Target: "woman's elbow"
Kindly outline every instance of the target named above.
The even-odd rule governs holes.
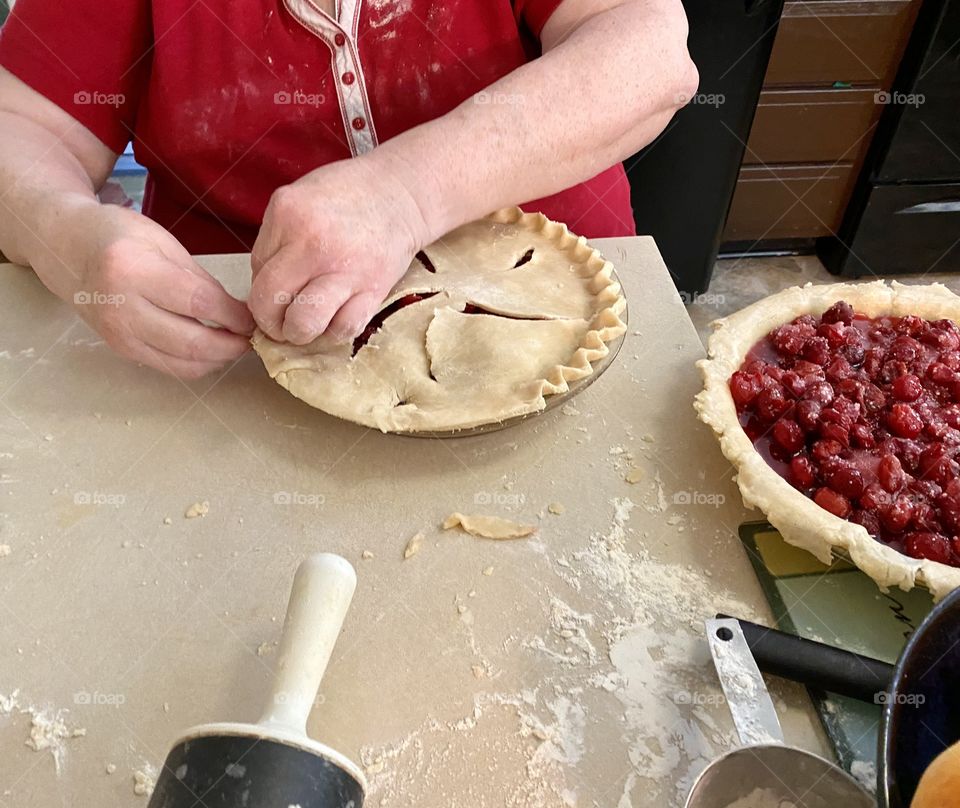
[[[674,83],[674,105],[677,110],[690,101],[697,93],[700,77],[696,66],[685,47],[684,47],[676,65]]]

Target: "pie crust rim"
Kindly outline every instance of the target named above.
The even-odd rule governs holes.
[[[941,284],[911,285],[879,280],[862,284],[844,283],[792,287],[765,298],[733,314],[711,323],[712,333],[707,344],[707,358],[696,362],[705,384],[693,403],[700,419],[713,429],[725,457],[732,463],[745,507],[760,509],[788,543],[807,550],[825,564],[830,564],[836,554],[847,557],[884,590],[894,586],[908,591],[916,585],[926,586],[938,600],[960,585],[960,568],[925,559],[914,559],[874,539],[864,527],[831,514],[794,487],[767,464],[741,426],[729,386],[730,378],[741,366],[750,349],[774,329],[804,314],[819,316],[840,299],[850,303],[856,312],[871,317],[914,315],[929,320],[950,319],[960,324],[960,298]]]
[[[292,346],[275,342],[257,328],[251,341],[271,377],[296,397],[328,414],[385,432],[410,435],[458,435],[470,430],[499,427],[546,409],[547,399],[569,392],[571,383],[589,379],[596,374],[595,364],[610,356],[612,344],[625,335],[628,326],[620,316],[626,312],[626,299],[611,262],[607,260],[581,236],[574,235],[563,223],[553,221],[540,213],[526,213],[516,206],[496,211],[479,220],[517,226],[547,240],[551,248],[563,253],[570,264],[579,268],[579,277],[591,290],[590,301],[596,303],[586,331],[581,336],[575,349],[565,360],[549,368],[542,378],[531,378],[529,383],[539,387],[539,393],[532,403],[505,402],[503,413],[495,419],[465,419],[458,423],[422,423],[407,426],[380,412],[362,412],[343,400],[336,402],[321,401],[318,394],[317,369],[298,367],[284,358],[285,350],[294,351]],[[382,310],[412,290],[405,285],[406,273],[392,289],[381,305]],[[415,258],[411,270],[418,264]]]

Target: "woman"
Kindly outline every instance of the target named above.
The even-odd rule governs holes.
[[[628,185],[620,161],[650,142],[695,89],[698,77],[686,51],[686,20],[679,0],[86,0],[62,6],[45,0],[19,0],[0,34],[0,249],[10,260],[30,265],[48,288],[70,302],[119,354],[184,378],[199,377],[242,355],[254,323],[274,338],[304,344],[326,331],[345,341],[359,333],[420,248],[461,224],[521,200],[589,237],[633,234]],[[142,215],[96,198],[129,140],[149,174]],[[253,286],[247,304],[234,299],[190,258],[193,253],[252,251]]]

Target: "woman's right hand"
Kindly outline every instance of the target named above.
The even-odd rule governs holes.
[[[134,211],[85,199],[63,202],[52,211],[45,230],[57,236],[47,239],[42,255],[33,261],[33,269],[51,291],[74,305],[81,317],[93,327],[118,354],[183,379],[197,379],[242,356],[250,347],[249,338],[255,323],[245,303],[230,296],[213,277],[198,265],[178,241],[160,225]]]

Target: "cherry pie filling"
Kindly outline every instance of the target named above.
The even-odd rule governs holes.
[[[875,539],[907,555],[960,567],[960,328],[951,320],[928,321],[915,316],[870,318],[856,313],[849,304],[840,300],[820,317],[805,314],[771,332],[751,349],[740,369],[730,378],[730,388],[742,426],[770,467],[828,512],[863,526]]]

